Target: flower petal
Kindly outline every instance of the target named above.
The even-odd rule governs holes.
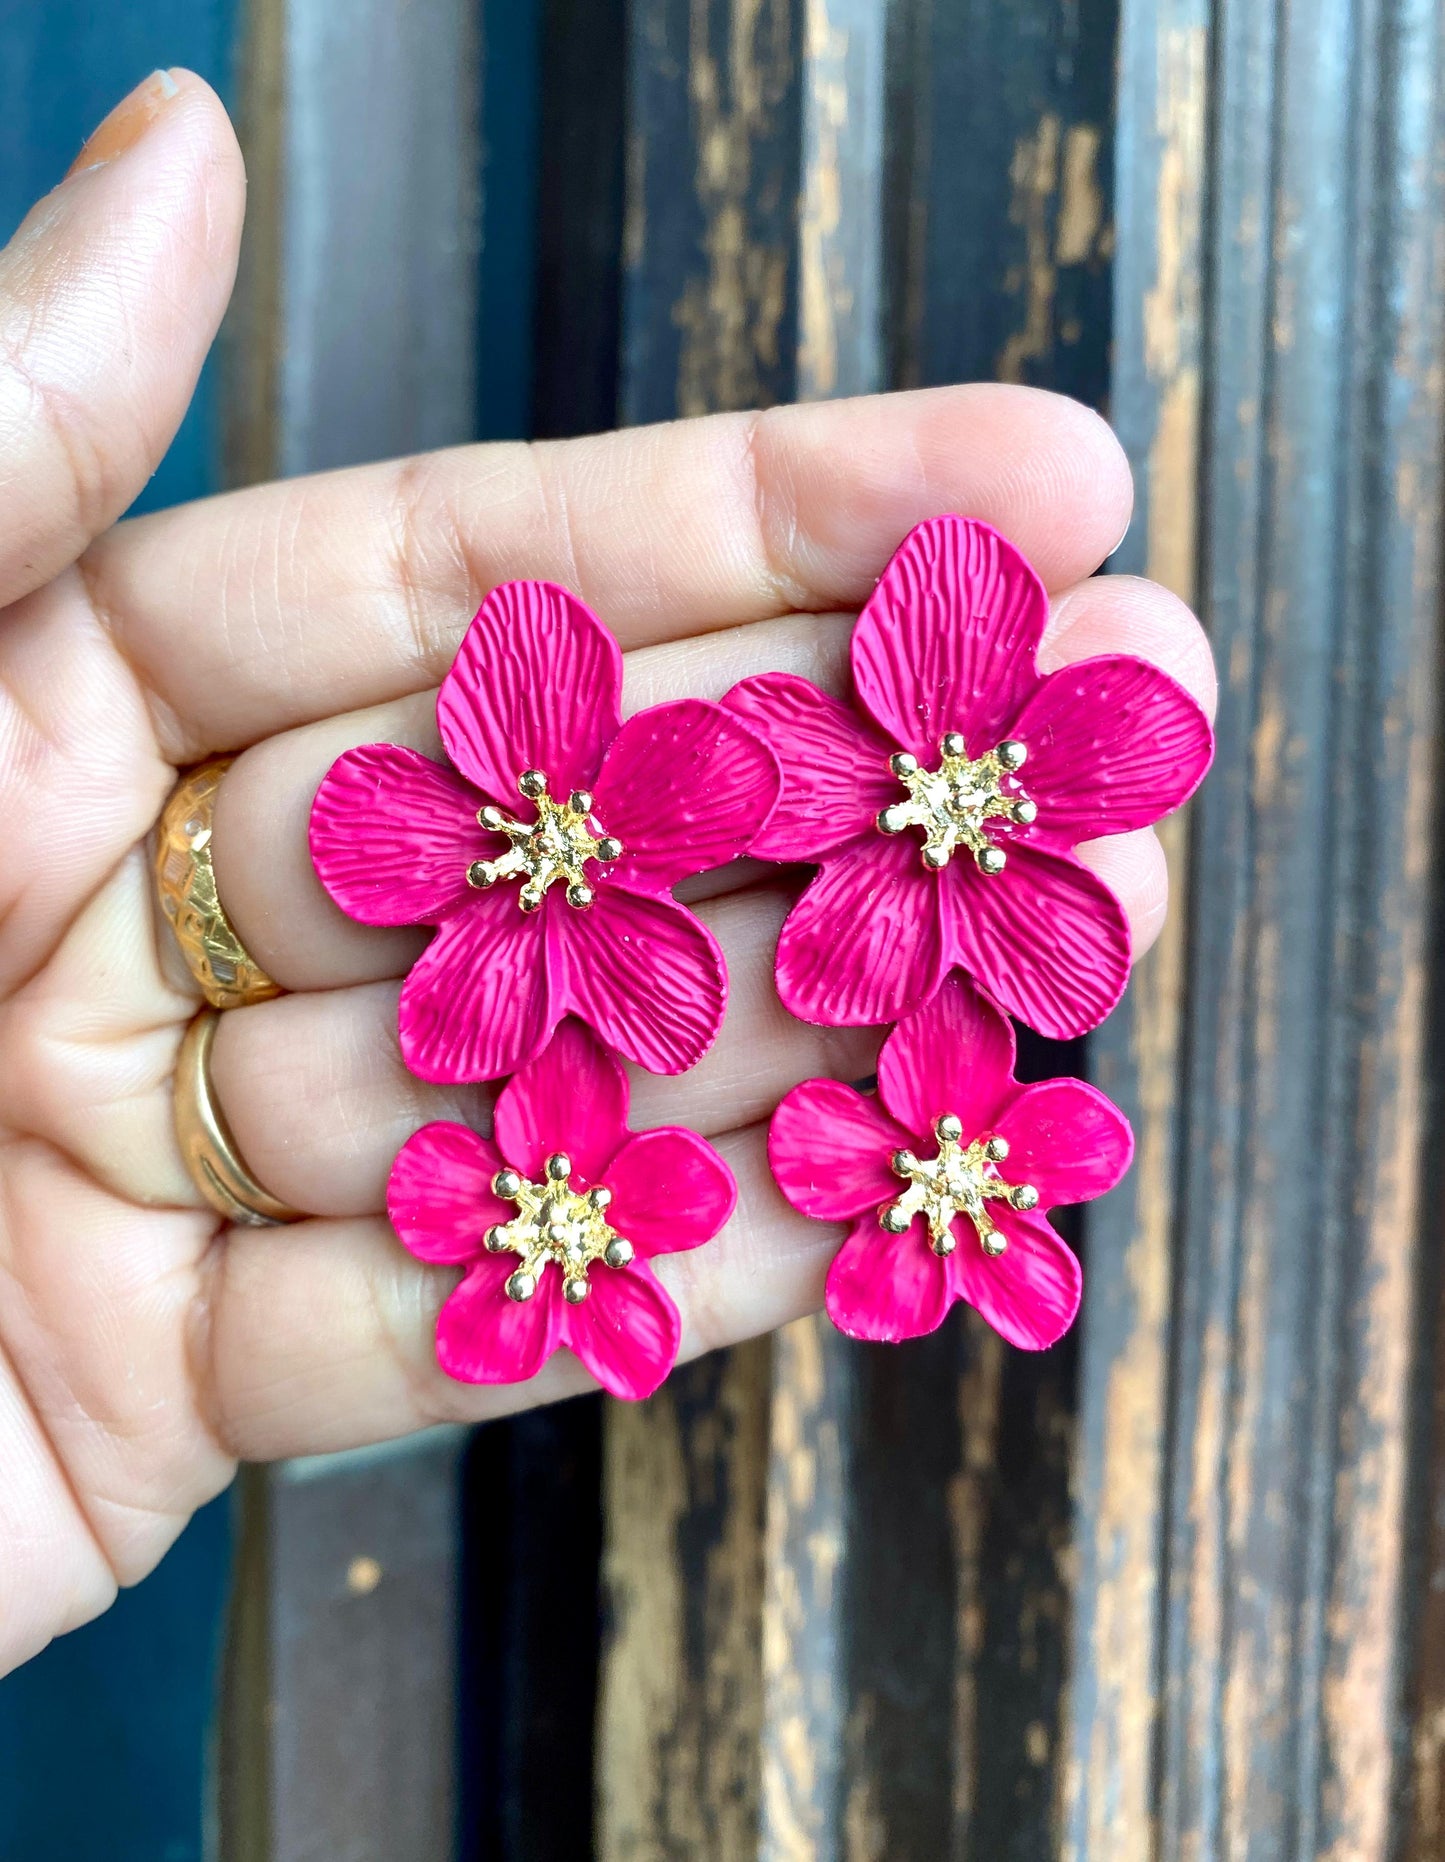
[[[1082,1270],[1078,1259],[1040,1214],[1024,1214],[992,1203],[989,1208],[1009,1244],[1001,1257],[986,1256],[967,1221],[955,1222],[960,1242],[947,1262],[956,1291],[1008,1342],[1024,1350],[1043,1350],[1057,1341],[1074,1321],[1082,1293]]]
[[[1030,1184],[1038,1191],[1042,1208],[1091,1200],[1112,1189],[1126,1173],[1133,1154],[1133,1135],[1127,1118],[1101,1091],[1084,1082],[1065,1077],[1025,1087],[1000,1114],[993,1129],[1009,1143],[1010,1151],[1003,1173],[1010,1182]]]
[[[962,732],[975,758],[999,743],[1039,681],[1034,658],[1048,615],[1047,595],[1034,569],[1011,543],[986,523],[949,515],[925,521],[910,532],[888,565],[856,624],[851,649],[853,676],[860,701],[897,748],[908,749],[925,762],[935,761],[939,738],[947,731]]]
[[[953,973],[929,1002],[902,1020],[884,1044],[878,1059],[879,1095],[887,1109],[919,1139],[930,1132],[939,1117],[950,1112],[962,1121],[967,1141],[992,1129],[992,1123],[1015,1090],[1013,1075],[1016,1047],[1013,1029],[1007,1017],[963,977]]]
[[[903,1236],[886,1235],[872,1215],[858,1219],[829,1269],[824,1302],[831,1321],[843,1332],[857,1338],[893,1342],[930,1333],[941,1324],[953,1299],[946,1263],[932,1252],[918,1224]]]
[[[934,993],[946,966],[937,879],[921,866],[917,842],[911,836],[892,839],[873,833],[828,860],[786,920],[779,938],[776,967],[779,996],[787,1008],[802,1020],[825,1025],[868,1025],[894,1020]]]
[[[894,1198],[901,1187],[888,1162],[893,1152],[916,1143],[916,1135],[891,1119],[878,1100],[836,1080],[812,1079],[795,1086],[777,1106],[769,1126],[768,1155],[771,1172],[787,1200],[802,1214],[824,1220],[849,1220]]]
[[[482,1236],[490,1225],[506,1220],[514,1211],[493,1194],[491,1183],[503,1160],[493,1143],[460,1123],[437,1121],[410,1135],[393,1162],[387,1186],[387,1212],[404,1246],[419,1260],[438,1263],[462,1263],[482,1255]]]
[[[1127,983],[1131,957],[1130,934],[1124,909],[1103,881],[1071,857],[1015,841],[1010,845],[1006,870],[994,878],[981,873],[972,860],[955,858],[940,875],[946,950],[1001,1007],[1038,1033],[1054,1039],[1070,1039],[1097,1027],[1116,1005]]]
[[[518,1263],[514,1255],[483,1256],[442,1306],[436,1322],[437,1362],[449,1376],[468,1383],[491,1384],[522,1382],[534,1376],[561,1342],[561,1278],[552,1268],[544,1271],[533,1299],[521,1302],[508,1298],[504,1285]]]
[[[401,992],[399,1015],[400,1050],[407,1067],[422,1080],[449,1083],[495,1079],[514,1071],[543,1047],[562,1011],[552,998],[547,910],[532,916],[520,912],[514,895],[498,894],[477,900],[443,924],[408,975]]]
[[[581,1022],[569,1018],[560,1023],[545,1047],[518,1071],[499,1094],[494,1115],[495,1144],[506,1163],[532,1180],[539,1180],[546,1157],[561,1150],[571,1158],[575,1176],[585,1185],[598,1181],[600,1172],[627,1138],[629,1089],[624,1067]]]
[[[600,1178],[614,1197],[606,1216],[609,1223],[632,1243],[641,1258],[694,1248],[714,1237],[731,1216],[738,1196],[734,1176],[717,1151],[693,1131],[675,1127],[651,1129],[629,1137],[602,1171]]]
[[[900,797],[902,790],[886,764],[893,747],[854,711],[795,674],[769,673],[739,682],[722,701],[763,735],[781,768],[783,781],[779,804],[749,851],[762,858],[784,861],[816,861],[869,829],[882,808]]]
[[[726,966],[719,946],[697,918],[672,900],[630,892],[618,885],[603,884],[590,908],[557,917],[565,960],[560,983],[566,997],[558,1005],[576,1011],[611,1047],[651,1072],[671,1075],[692,1068],[714,1041],[722,1022],[727,993]]]
[[[351,749],[334,763],[320,785],[310,813],[309,842],[313,864],[327,892],[349,917],[369,925],[437,923],[472,895],[465,879],[469,865],[484,853],[489,839],[477,822],[477,793],[454,773],[412,749],[382,743]]]
[[[507,807],[516,801],[520,772],[532,767],[546,774],[554,798],[593,783],[606,747],[618,730],[622,656],[612,635],[573,593],[549,582],[519,581],[502,584],[485,598],[438,693],[437,716],[443,743],[456,767],[494,801]]]
[[[602,1386],[616,1397],[634,1401],[651,1395],[665,1379],[676,1360],[681,1334],[681,1318],[675,1305],[646,1264],[639,1260],[624,1269],[594,1268],[589,1276],[590,1294],[580,1306],[564,1308],[563,1339]]]
[[[1081,662],[1046,677],[1007,730],[1027,746],[1028,758],[1022,780],[1040,815],[1029,837],[1070,847],[1083,840],[1147,826],[1178,808],[1199,785],[1213,757],[1213,736],[1206,714],[1184,688],[1156,666],[1127,656],[1108,656]]]
[[[651,707],[624,724],[607,752],[595,785],[595,817],[604,830],[621,841],[624,851],[613,875],[634,891],[662,891],[693,874],[723,864],[745,852],[763,828],[777,802],[782,780],[774,755],[758,735],[718,704],[692,699]]]

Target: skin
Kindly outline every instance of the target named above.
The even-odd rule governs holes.
[[[319,776],[343,746],[385,738],[434,746],[430,697],[484,591],[506,577],[551,576],[577,589],[621,639],[629,709],[783,666],[837,687],[851,618],[903,532],[926,515],[958,509],[998,524],[1031,556],[1054,596],[1047,664],[1121,650],[1156,660],[1212,710],[1215,681],[1202,631],[1178,600],[1144,581],[1088,579],[1126,529],[1132,492],[1122,451],[1101,420],[1072,402],[1019,388],[967,387],[703,421],[559,444],[482,446],[244,491],[119,525],[180,421],[232,287],[245,196],[241,157],[221,105],[200,79],[180,72],[154,78],[100,131],[0,259],[0,1128],[0,1671],[97,1613],[153,1567],[193,1511],[227,1484],[238,1460],[309,1453],[498,1414],[587,1386],[565,1354],[525,1389],[451,1384],[432,1361],[433,1319],[456,1274],[413,1262],[380,1214],[388,1164],[407,1133],[432,1116],[486,1117],[489,1090],[428,1088],[404,1074],[395,1048],[395,992],[420,938],[351,924],[323,896],[305,853],[305,816]],[[856,1076],[869,1067],[879,1034],[801,1027],[776,1002],[770,956],[795,878],[744,863],[690,888],[727,951],[734,988],[725,1032],[693,1074],[635,1080],[634,1123],[685,1122],[717,1141],[740,1179],[740,1212],[715,1244],[659,1264],[685,1319],[685,1356],[746,1337],[816,1308],[839,1233],[793,1214],[769,1182],[763,1148],[765,1118],[784,1090],[809,1075]],[[218,751],[240,753],[217,805],[215,861],[226,908],[250,950],[294,995],[224,1016],[215,1054],[215,1083],[244,1153],[268,1188],[317,1216],[285,1230],[228,1232],[201,1204],[181,1165],[171,1129],[170,1082],[178,1040],[199,999],[156,924],[144,845],[179,766]],[[1158,934],[1167,890],[1157,839],[1148,832],[1093,845],[1086,856],[1126,902],[1139,952]]]

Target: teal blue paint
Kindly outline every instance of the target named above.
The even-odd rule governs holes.
[[[201,1512],[153,1577],[123,1595],[107,1617],[55,1643],[33,1662],[0,1683],[0,1856],[7,1862],[200,1862],[206,1746],[213,1718],[217,1641],[229,1561],[229,1505],[224,1499]],[[85,136],[131,86],[157,66],[187,65],[228,94],[230,87],[235,5],[206,0],[0,0],[0,239],[7,239],[34,200],[59,181]],[[155,508],[218,488],[219,433],[213,373],[208,367],[183,428],[137,508]]]
[[[536,259],[537,163],[541,68],[540,0],[480,0],[483,70],[481,117],[484,144],[481,265],[478,318],[477,437],[482,440],[527,438],[531,435],[532,333]]]
[[[236,0],[7,0],[0,0],[0,239],[7,239],[33,202],[61,179],[85,137],[133,85],[157,67],[184,65],[199,72],[227,98],[231,90]],[[208,367],[189,416],[136,509],[157,508],[216,489],[220,445],[213,369]]]

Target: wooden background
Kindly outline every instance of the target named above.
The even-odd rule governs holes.
[[[253,1474],[243,1483],[210,1840],[222,1862],[672,1862],[672,1858],[939,1862],[1445,1862],[1445,1318],[1440,1261],[1437,721],[1445,371],[1445,30],[1437,0],[352,0],[251,0],[226,18],[252,187],[246,265],[213,402],[231,482],[483,436],[554,435],[784,400],[983,377],[1057,387],[1108,411],[1136,463],[1139,509],[1114,566],[1156,576],[1200,607],[1221,664],[1220,762],[1187,821],[1169,829],[1178,909],[1120,1012],[1074,1061],[1128,1107],[1141,1141],[1132,1179],[1087,1215],[1085,1309],[1073,1339],[1041,1360],[1010,1353],[962,1311],[934,1338],[894,1350],[848,1344],[814,1321],[686,1369],[638,1409],[587,1399],[471,1434]]]

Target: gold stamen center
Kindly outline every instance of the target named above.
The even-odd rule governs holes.
[[[925,1162],[906,1149],[893,1153],[889,1167],[908,1185],[899,1197],[880,1209],[879,1224],[889,1234],[902,1235],[918,1214],[925,1218],[933,1251],[943,1257],[953,1252],[956,1242],[951,1223],[960,1214],[970,1219],[985,1254],[996,1258],[1006,1250],[1007,1239],[995,1225],[985,1205],[998,1199],[1019,1210],[1031,1210],[1039,1204],[1038,1192],[1032,1185],[1007,1183],[996,1166],[1008,1157],[1009,1145],[1001,1136],[976,1139],[964,1147],[962,1121],[946,1113],[934,1125],[939,1147],[937,1158]]]
[[[596,824],[592,816],[593,797],[587,790],[574,790],[563,803],[550,797],[547,776],[538,770],[527,770],[519,777],[519,791],[536,805],[536,819],[530,823],[520,822],[500,808],[489,804],[478,811],[478,821],[486,830],[504,835],[510,845],[496,859],[475,861],[466,871],[469,885],[484,890],[501,880],[516,877],[522,881],[518,902],[525,913],[538,910],[552,884],[563,882],[568,903],[579,909],[591,904],[595,895],[583,872],[588,861],[610,863],[622,856],[622,844]]]
[[[994,877],[1006,866],[1006,853],[985,833],[985,823],[993,819],[1026,826],[1037,820],[1037,808],[1015,777],[1027,757],[1026,745],[1010,739],[976,759],[970,759],[963,734],[949,731],[940,739],[940,766],[927,771],[910,752],[898,752],[889,759],[889,768],[907,790],[907,799],[884,808],[877,817],[877,828],[890,836],[914,826],[923,830],[922,860],[935,871],[946,866],[960,845],[969,848],[981,872]]]
[[[534,1183],[506,1167],[492,1181],[496,1195],[516,1205],[517,1214],[507,1222],[488,1229],[484,1240],[489,1253],[514,1252],[521,1260],[505,1284],[508,1297],[521,1303],[532,1298],[549,1263],[555,1263],[564,1276],[564,1297],[572,1304],[581,1304],[589,1295],[588,1269],[599,1261],[612,1268],[622,1268],[634,1259],[634,1246],[604,1219],[612,1193],[600,1184],[582,1193],[570,1187],[571,1159],[559,1152],[546,1159],[544,1182]]]

